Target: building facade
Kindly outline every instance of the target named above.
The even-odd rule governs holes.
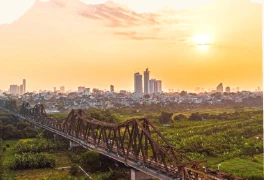
[[[223,84],[221,82],[216,88],[216,92],[224,93],[223,92]]]
[[[20,85],[19,91],[20,95],[23,95],[24,93],[24,86],[22,85]]]
[[[26,79],[23,79],[23,93],[26,93]]]
[[[158,80],[156,81],[157,85],[157,91],[158,93],[162,93],[162,81],[160,80]]]
[[[10,94],[16,95],[14,94],[19,94],[19,89],[21,88],[17,85],[10,85]]]
[[[150,70],[149,72],[148,67],[145,72],[144,70],[144,94],[148,94],[149,92],[149,78]]]
[[[137,93],[142,94],[143,89],[142,86],[142,75],[138,72],[134,74],[134,92]]]
[[[78,92],[82,92],[82,94],[85,90],[85,87],[83,86],[79,86],[78,88]]]

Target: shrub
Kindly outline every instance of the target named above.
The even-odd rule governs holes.
[[[80,162],[82,166],[83,167],[89,171],[90,172],[94,172],[100,169],[101,168],[100,155],[100,154],[94,151],[87,151],[81,155],[81,159]]]
[[[22,153],[21,155],[19,154],[15,154],[15,159],[12,166],[14,170],[19,169],[24,169],[41,168],[51,168],[55,167],[55,157],[45,153],[38,153],[34,154],[30,153]]]

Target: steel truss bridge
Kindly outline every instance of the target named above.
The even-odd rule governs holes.
[[[28,103],[23,103],[19,108],[17,105],[15,100],[5,99],[0,99],[0,108],[8,111],[12,114],[35,125],[75,142],[87,149],[93,150],[125,164],[151,176],[164,180],[171,180],[175,179],[180,180],[209,180],[214,179],[219,180],[224,178],[214,176],[206,173],[201,168],[201,164],[206,161],[193,161],[183,153],[170,144],[168,141],[148,119],[144,118],[128,120],[120,124],[116,124],[104,122],[88,117],[83,110],[72,110],[64,121],[59,121],[48,116],[46,112],[43,104],[38,104],[33,107]]]

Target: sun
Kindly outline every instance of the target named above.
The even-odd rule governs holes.
[[[210,45],[210,39],[209,35],[195,35],[197,36],[193,36],[193,42],[197,45]]]

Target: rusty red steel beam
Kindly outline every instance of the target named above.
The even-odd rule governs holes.
[[[152,123],[146,118],[132,119],[119,124],[116,124],[104,122],[88,117],[83,110],[73,110],[68,114],[67,118],[60,122],[55,119],[48,117],[43,104],[37,104],[32,108],[29,103],[23,103],[20,108],[18,108],[15,101],[0,99],[0,106],[13,112],[18,113],[23,117],[32,119],[50,127],[72,136],[86,141],[86,142],[105,149],[125,158],[135,162],[140,162],[161,172],[166,173],[170,176],[175,177],[183,176],[192,179],[197,179],[198,176],[202,177],[207,176],[199,170],[199,165],[207,161],[193,161],[184,154],[171,145],[168,141]],[[158,143],[155,138],[159,139]]]

